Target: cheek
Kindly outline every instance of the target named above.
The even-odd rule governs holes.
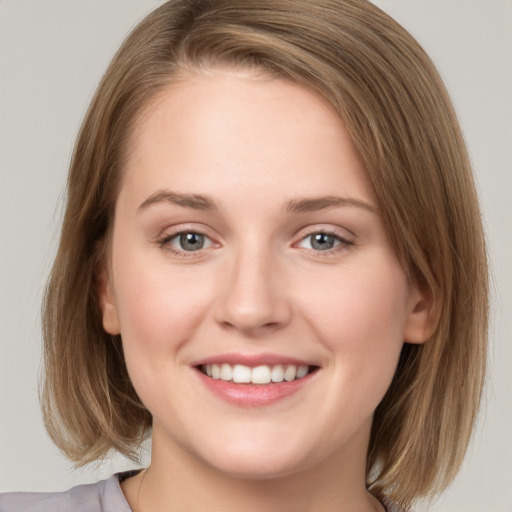
[[[350,387],[354,398],[360,393],[359,400],[380,401],[380,397],[384,394],[392,379],[403,343],[404,331],[407,312],[408,284],[404,273],[395,260],[378,259],[379,265],[366,265],[355,268],[346,267],[331,275],[329,280],[325,280],[322,291],[318,286],[319,282],[310,286],[317,292],[310,295],[307,306],[309,322],[332,356],[333,366],[338,386],[344,389]]]
[[[157,357],[167,351],[174,351],[191,336],[204,315],[204,288],[194,285],[194,280],[189,276],[186,268],[180,272],[169,272],[168,266],[159,262],[141,261],[125,258],[118,265],[119,273],[115,278],[116,302],[125,352],[142,352],[145,359],[153,354]]]
[[[186,270],[182,272],[170,272],[167,264],[146,259],[138,261],[136,257],[124,256],[117,266],[118,274],[115,278],[116,301],[121,329],[121,335],[126,364],[130,378],[140,398],[147,408],[157,417],[169,415],[178,419],[179,413],[170,414],[176,405],[174,401],[170,403],[158,390],[175,388],[183,369],[179,363],[184,352],[182,349],[192,337],[205,316],[206,303],[204,289],[193,285],[195,281]],[[187,396],[188,389],[181,389],[179,394],[184,401],[194,399]]]
[[[324,326],[330,331],[335,339],[339,338],[338,333],[350,345],[354,344],[354,347],[379,345],[387,339],[392,340],[402,338],[407,312],[408,285],[405,275],[399,266],[391,261],[387,264],[359,266],[357,269],[348,267],[331,273],[323,281],[318,279],[308,287],[316,291],[308,297],[308,308],[316,318],[323,318],[318,327]]]

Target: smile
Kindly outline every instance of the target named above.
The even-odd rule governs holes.
[[[220,364],[211,364],[201,365],[199,368],[202,373],[213,379],[242,384],[258,384],[262,385],[274,383],[289,382],[304,378],[317,367],[305,365],[284,365],[280,364],[272,365],[261,365],[254,367],[238,364],[233,365],[226,363]]]
[[[240,407],[257,407],[266,406],[283,400],[295,394],[315,381],[321,369],[320,361],[313,361],[305,359],[298,359],[289,355],[270,353],[249,354],[245,353],[231,352],[216,355],[212,355],[200,360],[191,361],[190,366],[195,370],[195,374],[204,387],[215,396],[233,405]]]
[[[200,381],[209,391],[222,400],[238,407],[257,407],[266,406],[283,400],[298,392],[315,379],[321,368],[316,365],[306,364],[306,362],[269,354],[262,354],[253,356],[231,355],[217,356],[203,361],[199,361],[192,365]]]

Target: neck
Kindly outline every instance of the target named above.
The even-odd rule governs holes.
[[[174,512],[178,511],[197,512],[207,510],[211,512],[229,512],[233,511],[254,512],[335,512],[366,512],[385,511],[381,504],[365,490],[365,459],[356,453],[337,454],[321,462],[289,473],[268,478],[263,477],[249,478],[224,473],[176,446],[163,441],[158,432],[153,432],[152,463],[148,470],[126,481],[122,487],[133,512]]]

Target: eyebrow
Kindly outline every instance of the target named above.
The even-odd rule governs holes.
[[[139,206],[138,211],[143,210],[154,204],[164,202],[177,205],[182,207],[205,211],[213,211],[218,210],[218,208],[215,201],[209,197],[201,194],[197,194],[179,193],[165,190],[161,190],[154,193]]]
[[[328,196],[324,197],[312,198],[295,199],[288,202],[286,206],[286,210],[293,213],[304,213],[336,207],[353,207],[365,209],[373,213],[378,214],[378,211],[376,207],[364,201],[350,197],[332,196]]]
[[[339,196],[324,196],[315,198],[300,198],[291,200],[286,203],[285,210],[291,213],[304,213],[337,207],[354,207],[364,209],[376,214],[378,213],[377,208],[366,202],[355,198]],[[198,194],[181,193],[165,190],[159,190],[146,199],[139,207],[138,210],[143,210],[155,204],[164,202],[187,208],[204,211],[217,211],[220,209],[215,200],[206,195]]]

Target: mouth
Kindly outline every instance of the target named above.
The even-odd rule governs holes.
[[[207,389],[222,400],[238,407],[254,407],[269,406],[275,403],[285,403],[296,404],[297,402],[282,402],[293,395],[299,393],[304,389],[310,389],[321,367],[309,361],[272,353],[249,354],[235,353],[225,353],[192,362],[191,366],[202,383]]]
[[[203,364],[197,366],[197,369],[204,375],[214,380],[218,380],[236,384],[259,385],[279,384],[285,382],[291,382],[303,379],[318,370],[319,366],[309,365],[281,364],[269,365],[248,366],[241,364],[219,363]]]

